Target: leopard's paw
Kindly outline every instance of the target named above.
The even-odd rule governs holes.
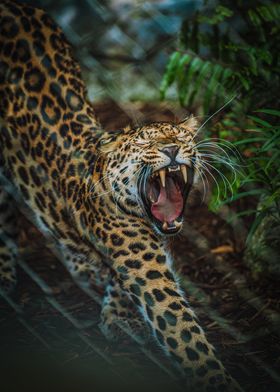
[[[109,341],[118,341],[123,340],[129,336],[135,339],[140,343],[143,344],[147,343],[150,339],[151,335],[146,324],[139,318],[135,315],[130,312],[123,314],[119,315],[115,309],[108,306],[105,306],[102,311],[101,316],[101,321],[99,327],[102,332]]]

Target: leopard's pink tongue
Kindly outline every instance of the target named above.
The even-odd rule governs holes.
[[[183,198],[179,189],[171,178],[166,178],[166,186],[164,189],[161,185],[158,200],[152,204],[151,211],[154,217],[161,221],[161,222],[165,222],[172,223],[175,219],[179,217],[182,211],[183,207]]]

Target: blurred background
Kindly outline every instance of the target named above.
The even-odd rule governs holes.
[[[45,9],[58,23],[73,46],[74,53],[81,65],[90,100],[104,129],[118,129],[129,124],[139,125],[151,121],[176,121],[194,113],[201,126],[198,138],[206,166],[199,185],[193,192],[188,203],[185,228],[178,238],[172,239],[170,246],[182,284],[189,300],[204,325],[210,340],[218,349],[220,357],[228,369],[248,391],[278,391],[280,384],[279,316],[280,300],[280,148],[279,106],[280,74],[280,6],[276,0],[156,0],[152,1],[134,0],[40,0],[21,1]],[[176,374],[155,345],[141,346],[124,333],[119,343],[107,343],[98,328],[99,306],[98,301],[81,291],[46,246],[38,231],[30,225],[23,215],[21,223],[22,260],[20,264],[18,289],[12,298],[0,297],[0,326],[1,370],[6,374],[8,390],[20,390],[22,385],[51,388],[58,387],[57,378],[68,380],[67,388],[75,391],[74,379],[94,387],[120,385],[152,386],[160,391],[180,388]],[[8,371],[15,368],[18,375],[17,384]],[[58,374],[53,383],[46,369]]]
[[[170,52],[174,50],[183,18],[194,13],[203,3],[199,0],[183,0],[153,1],[113,0],[97,1],[93,0],[73,1],[64,0],[60,1],[28,1],[28,3],[43,7],[50,13],[61,27],[74,47],[76,57],[80,60],[87,82],[90,98],[96,101],[110,98],[119,102],[136,101],[159,101],[159,86]]]

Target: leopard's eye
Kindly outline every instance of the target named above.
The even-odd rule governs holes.
[[[113,137],[108,137],[110,138],[105,138],[100,140],[100,145],[105,145],[111,142],[112,140],[113,142]]]

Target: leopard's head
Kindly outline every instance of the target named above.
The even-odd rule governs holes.
[[[136,129],[128,129],[118,132],[107,133],[100,143],[100,149],[107,161],[107,167],[106,176],[111,187],[113,198],[118,206],[128,213],[146,215],[159,232],[166,234],[176,234],[182,227],[184,209],[187,197],[196,177],[196,169],[199,157],[195,147],[194,137],[198,122],[191,116],[189,119],[178,124],[174,124],[163,122],[152,123]]]

